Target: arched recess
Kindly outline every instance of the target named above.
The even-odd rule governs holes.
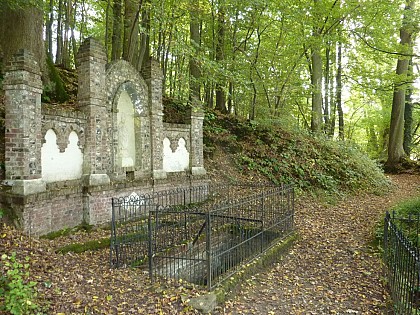
[[[139,74],[128,62],[120,60],[111,64],[107,71],[107,87],[108,103],[109,109],[112,114],[112,139],[110,139],[113,150],[113,170],[115,174],[120,175],[133,170],[147,171],[151,169],[150,120],[148,105],[148,89],[146,83]]]
[[[190,158],[190,154],[187,149],[186,142],[184,138],[179,138],[176,144],[175,151],[171,147],[171,141],[166,137],[163,141],[163,167],[164,171],[168,172],[177,172],[184,171],[188,170],[190,162],[189,163]]]
[[[134,121],[134,106],[130,97],[127,91],[123,90],[120,94],[117,103],[117,127],[118,131],[117,162],[120,167],[135,167],[136,155],[136,147]]]
[[[45,141],[42,146],[41,151],[42,179],[46,182],[51,182],[69,180],[79,179],[82,175],[83,155],[78,144],[79,138],[76,132],[72,131],[68,137],[68,144],[63,153],[61,152],[57,143],[57,135],[53,129],[48,129],[44,137]]]

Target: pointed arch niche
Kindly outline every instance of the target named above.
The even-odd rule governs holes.
[[[152,121],[148,86],[138,71],[130,64],[126,61],[122,60],[117,60],[108,65],[106,73],[107,104],[109,112],[112,113],[111,123],[112,147],[112,177],[117,180],[149,178],[152,171],[152,142],[151,129]]]
[[[169,172],[173,172],[188,171],[189,165],[190,155],[186,147],[186,142],[184,138],[181,138],[176,141],[175,145],[171,145],[171,142],[169,138],[165,137],[163,141],[163,167],[164,171]],[[175,150],[172,148],[175,147]]]
[[[134,115],[134,106],[130,96],[124,88],[120,94],[117,103],[117,125],[118,133],[117,160],[118,166],[125,168],[128,167],[134,167],[136,159],[136,143],[135,138]]]
[[[149,118],[147,114],[147,104],[144,100],[142,94],[146,91],[139,89],[132,81],[128,81],[121,84],[118,88],[115,94],[113,103],[114,113],[113,125],[114,135],[114,171],[119,174],[123,174],[127,172],[138,171],[144,171],[148,164],[146,160],[151,158],[147,150],[148,146],[145,137],[149,134],[148,130],[150,127],[149,122]]]
[[[49,129],[44,136],[45,142],[42,146],[41,151],[42,179],[46,182],[51,182],[69,180],[78,179],[82,177],[83,154],[78,146],[79,138],[76,132],[71,131],[68,137],[68,144],[64,151],[61,153],[57,143],[57,135],[53,129]]]

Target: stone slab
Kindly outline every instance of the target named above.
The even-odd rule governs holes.
[[[46,183],[41,179],[34,179],[30,180],[4,180],[3,185],[12,187],[11,188],[11,193],[21,195],[27,195],[39,193],[46,191]]]

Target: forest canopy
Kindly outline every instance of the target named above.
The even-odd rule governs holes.
[[[100,0],[5,0],[0,5],[0,52],[4,63],[18,47],[33,50],[48,77],[46,58],[65,69],[74,69],[78,47],[87,37],[94,37],[103,43],[109,62],[123,58],[140,71],[147,60],[153,58],[159,62],[163,73],[164,93],[167,98],[186,103],[200,102],[205,106],[246,118],[252,121],[274,121],[314,135],[353,142],[374,158],[381,158],[391,168],[407,158],[420,160],[419,42],[417,38],[419,27],[419,1],[415,0],[304,0],[300,1],[290,0]]]

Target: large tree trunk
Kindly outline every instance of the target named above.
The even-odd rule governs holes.
[[[56,54],[55,63],[57,64],[61,64],[62,62],[63,39],[63,33],[62,35],[63,27],[63,0],[59,0],[58,4],[57,21],[57,27],[56,48]]]
[[[388,158],[386,165],[388,170],[393,171],[395,168],[406,156],[403,146],[404,136],[404,122],[405,96],[407,85],[406,83],[409,69],[409,59],[405,58],[400,58],[397,63],[396,74],[401,80],[394,86],[394,90],[392,106],[390,128],[388,148]],[[414,8],[415,0],[407,0],[405,10],[406,12],[403,18],[403,25],[400,30],[400,44],[405,47],[413,48],[413,34],[414,28],[411,21],[409,19],[412,14],[411,12]]]
[[[405,93],[405,88],[401,87],[396,87],[394,91],[393,98],[391,115],[390,130],[388,148],[388,156],[387,165],[391,168],[403,160],[405,156],[403,145],[404,127],[404,115]],[[399,60],[397,66],[397,74],[404,74],[405,60]]]
[[[67,0],[65,3],[65,12],[64,31],[63,44],[62,59],[62,63],[65,68],[70,68],[70,46],[69,42],[70,38],[69,34],[71,21],[72,17],[72,2],[71,0]]]
[[[330,47],[327,47],[325,54],[326,58],[325,66],[324,83],[324,93],[325,91],[324,98],[324,130],[327,135],[329,130],[330,124],[330,89],[329,91],[330,83],[330,55],[331,51]]]
[[[375,156],[378,152],[379,148],[377,136],[375,131],[375,127],[371,122],[367,128],[368,146],[367,144],[368,153],[375,154]]]
[[[220,63],[224,61],[224,48],[225,26],[225,14],[223,6],[218,13],[217,21],[216,54],[216,62]],[[226,100],[223,81],[222,83],[220,79],[216,86],[216,109],[217,109],[224,113],[227,113]]]
[[[201,72],[196,58],[199,50],[200,40],[200,31],[199,8],[199,2],[191,0],[190,3],[190,39],[194,56],[190,56],[189,60],[190,82],[190,100],[200,100],[200,82]]]
[[[251,100],[249,116],[249,120],[255,120],[256,105],[257,95],[257,90],[252,75],[252,71],[250,71],[250,80],[252,87],[252,96]]]
[[[54,20],[54,2],[53,0],[49,0],[49,10],[48,19],[46,22],[46,38],[47,48],[46,50],[50,59],[53,60],[53,35],[52,28]]]
[[[313,49],[311,57],[312,71],[311,75],[312,93],[312,107],[311,124],[311,128],[312,132],[317,133],[321,131],[322,123],[322,58],[320,54],[318,49]]]
[[[342,43],[340,42],[338,43],[337,52],[337,64],[336,85],[336,105],[338,117],[339,125],[339,139],[343,141],[344,139],[344,116],[342,104]]]
[[[413,90],[413,86],[414,85],[410,84],[406,93],[405,101],[404,114],[404,135],[403,146],[406,156],[410,156],[411,152],[412,142],[412,136],[413,114],[413,103],[412,98]],[[409,68],[408,72],[409,70],[410,76],[412,73],[412,58],[410,59]]]
[[[141,6],[143,1],[130,0],[125,0],[124,23],[124,30],[123,53],[123,58],[129,62],[135,67],[137,67],[137,61],[136,55],[138,52],[139,25],[139,18]]]
[[[333,73],[333,69],[329,77],[329,90],[330,98],[329,96],[330,112],[330,118],[329,120],[327,134],[329,138],[333,138],[334,136],[336,119],[337,115],[337,105],[336,101],[337,95],[335,94],[336,90],[337,87],[338,90],[338,83],[336,86],[337,80],[337,67],[335,67],[336,73]],[[333,64],[337,65],[337,47],[338,49],[337,45],[330,56],[331,60],[331,64]],[[340,84],[341,86],[341,81]]]
[[[114,0],[113,7],[113,24],[112,41],[112,45],[111,60],[117,60],[121,58],[122,52],[122,15],[121,17],[122,11],[122,0]]]
[[[4,62],[6,62],[19,50],[24,48],[32,52],[37,60],[42,72],[42,77],[44,82],[48,81],[48,73],[46,63],[46,59],[45,48],[42,35],[43,23],[43,13],[39,8],[29,7],[12,9],[8,7],[7,3],[1,2],[0,7],[0,56],[3,55]]]
[[[143,68],[144,65],[150,58],[150,8],[149,10],[150,4],[150,0],[145,0],[145,4],[141,14],[141,22],[142,30],[140,37],[140,44],[139,51],[137,57],[137,66],[136,66],[139,71]]]
[[[315,133],[320,133],[322,126],[322,75],[323,77],[322,69],[323,65],[320,50],[320,38],[321,36],[319,27],[315,26],[314,27],[312,36],[314,40],[313,46],[311,50],[311,74],[312,96],[311,128],[311,131]],[[319,0],[314,0],[314,5],[317,6]]]

